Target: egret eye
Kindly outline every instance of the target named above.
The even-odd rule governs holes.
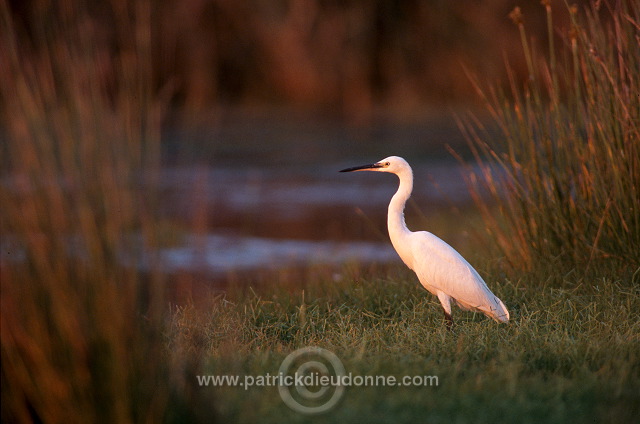
[[[386,162],[385,165],[386,167],[390,166],[390,162]]]

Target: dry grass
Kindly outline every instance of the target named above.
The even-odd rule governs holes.
[[[34,9],[41,17],[42,26],[25,35],[3,1],[0,11],[2,32],[0,88],[3,94],[2,115],[7,134],[2,143],[4,167],[0,186],[2,239],[1,296],[2,420],[14,422],[161,422],[166,416],[167,405],[179,403],[170,381],[175,374],[166,355],[164,340],[165,308],[163,280],[151,258],[150,273],[139,272],[141,246],[155,245],[155,203],[153,192],[142,188],[144,182],[152,181],[159,165],[159,140],[161,101],[154,95],[150,69],[150,2],[114,2],[110,11],[118,25],[109,38],[81,2],[65,2],[58,7]]]
[[[637,2],[596,2],[582,12],[573,6],[569,9],[572,24],[563,33],[563,44],[557,48],[551,43],[545,60],[539,59],[540,54],[529,46],[523,18],[516,9],[511,15],[520,30],[524,54],[529,65],[529,80],[522,86],[512,77],[510,93],[495,89],[480,91],[500,131],[500,142],[495,142],[480,122],[472,119],[465,125],[479,161],[483,163],[482,172],[473,176],[479,206],[484,214],[487,228],[504,258],[514,267],[533,269],[542,261],[555,262],[569,267],[588,268],[601,259],[616,259],[628,265],[637,265],[640,248],[640,83],[640,42],[638,38],[640,8]],[[547,7],[549,32],[554,31],[551,10]],[[480,192],[490,192],[489,201],[482,200]]]

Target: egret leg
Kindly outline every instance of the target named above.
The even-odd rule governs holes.
[[[444,313],[445,319],[445,323],[448,329],[451,330],[453,326],[453,319],[451,313],[451,297],[442,291],[437,292],[437,296],[442,306]]]
[[[445,310],[444,309],[445,324],[448,330],[452,330],[454,324],[453,319],[450,313],[449,313]]]

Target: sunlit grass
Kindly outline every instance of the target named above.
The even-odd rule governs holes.
[[[514,281],[488,276],[487,281],[511,309],[512,322],[502,326],[479,314],[457,312],[457,325],[452,333],[445,328],[437,300],[427,293],[409,273],[399,268],[377,278],[346,278],[341,281],[317,281],[291,291],[272,287],[218,296],[204,310],[187,307],[176,309],[169,338],[172,351],[197,348],[205,364],[203,373],[219,375],[276,375],[283,358],[294,349],[316,345],[334,352],[353,375],[438,375],[439,387],[350,387],[338,407],[313,419],[319,422],[344,422],[350,420],[370,422],[440,422],[463,421],[482,422],[507,421],[540,422],[634,421],[640,414],[640,328],[638,276],[622,275],[614,278],[582,279],[575,274],[550,276],[545,282],[528,275]],[[198,387],[195,377],[190,384],[218,399],[221,418],[232,422],[305,422],[309,417],[290,410],[281,401],[276,387]]]
[[[510,15],[519,28],[529,69],[529,80],[522,84],[512,77],[510,93],[494,89],[480,91],[500,133],[497,142],[479,121],[470,120],[465,126],[483,168],[472,180],[477,190],[477,202],[484,214],[487,229],[506,261],[516,268],[533,269],[542,262],[556,262],[559,266],[587,268],[603,260],[616,260],[637,267],[640,248],[640,115],[640,44],[637,37],[640,8],[637,2],[595,2],[584,11],[575,6],[569,8],[571,27],[563,29],[561,46],[554,45],[552,36],[547,55],[541,54],[531,47],[526,32],[526,19],[517,9]],[[551,8],[547,6],[549,33],[554,34]],[[480,195],[481,191],[490,193],[489,199]]]

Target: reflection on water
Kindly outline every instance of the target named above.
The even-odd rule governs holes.
[[[398,184],[394,175],[366,173],[340,174],[338,170],[354,163],[346,162],[323,166],[299,168],[294,166],[275,168],[214,166],[164,167],[158,181],[162,195],[159,205],[161,214],[178,228],[178,237],[159,251],[142,253],[157,255],[166,272],[185,271],[204,272],[220,276],[230,272],[279,268],[299,265],[338,264],[350,261],[387,263],[399,260],[386,236],[386,207]],[[414,163],[415,187],[413,199],[422,210],[440,210],[444,205],[461,204],[469,201],[461,170],[455,162]],[[22,250],[6,238],[2,244],[2,257],[6,260],[25,260]],[[70,234],[69,253],[81,260],[85,256]],[[128,266],[146,267],[143,259],[141,264],[122,263]],[[3,183],[12,185],[6,178]]]
[[[192,271],[222,274],[242,270],[277,269],[294,265],[339,264],[347,261],[368,262],[372,261],[385,263],[400,260],[389,244],[366,242],[345,242],[290,240],[283,240],[225,235],[187,236],[179,246],[164,249],[160,253],[160,261],[164,270],[168,272],[183,271]]]
[[[451,123],[439,120],[419,125],[393,127],[383,122],[358,130],[339,125],[309,125],[307,121],[279,120],[252,121],[244,116],[240,120],[219,121],[214,128],[194,128],[191,132],[173,133],[164,140],[164,160],[159,178],[153,180],[154,187],[142,184],[141,190],[159,189],[160,196],[157,204],[162,222],[178,234],[177,240],[157,252],[143,252],[159,255],[167,271],[190,270],[219,274],[237,271],[267,269],[308,264],[334,264],[354,260],[364,263],[398,261],[397,256],[389,243],[386,231],[386,205],[397,188],[397,177],[387,174],[362,173],[340,174],[339,169],[375,161],[392,154],[405,156],[414,168],[414,192],[406,216],[410,225],[417,212],[426,215],[448,213],[452,208],[471,203],[464,179],[463,169],[456,161],[443,155],[445,143],[460,147],[459,137]],[[16,245],[10,246],[6,236],[2,246],[2,258],[21,260],[21,251]],[[20,176],[3,176],[0,184],[17,191],[26,185],[17,184]],[[82,259],[82,249],[71,248],[73,255]],[[48,181],[70,191],[62,181]],[[125,265],[145,267],[144,261]],[[412,228],[434,230],[421,224]],[[23,192],[27,197],[34,193]]]
[[[162,262],[171,270],[195,270],[219,273],[249,269],[274,268],[303,264],[334,264],[351,260],[362,262],[387,262],[399,260],[386,236],[386,211],[388,202],[397,188],[398,181],[394,175],[366,173],[341,174],[337,171],[354,163],[345,162],[330,165],[300,167],[290,166],[277,168],[206,166],[164,168],[160,181],[165,212],[170,219],[201,223],[206,236],[189,235],[179,246],[162,251]],[[461,167],[454,162],[414,163],[415,187],[412,199],[421,210],[433,212],[470,202]]]
[[[171,195],[181,197],[184,202],[192,195],[206,196],[207,204],[213,207],[223,207],[231,211],[241,212],[256,209],[295,215],[303,212],[305,208],[329,205],[340,205],[353,206],[365,204],[385,205],[389,201],[398,184],[397,178],[392,175],[351,174],[347,175],[338,173],[339,168],[347,166],[348,162],[343,162],[331,167],[311,167],[301,170],[294,167],[276,169],[264,168],[176,167],[163,170],[161,181],[162,188]],[[445,201],[457,203],[469,201],[469,196],[460,167],[454,161],[427,163],[413,164],[415,180],[413,198],[435,203],[435,207]]]
[[[316,238],[335,238],[336,234],[327,234],[323,228],[322,215],[347,223],[355,218],[353,212],[356,208],[364,210],[375,219],[385,216],[387,204],[397,188],[398,180],[394,175],[365,173],[341,174],[337,172],[352,162],[342,162],[330,166],[319,166],[300,169],[292,166],[279,168],[191,167],[174,167],[163,170],[160,182],[163,195],[163,207],[170,216],[187,218],[204,208],[209,218],[209,224],[217,228],[243,228],[243,224],[258,232],[248,234],[271,237]],[[461,167],[452,161],[413,164],[415,182],[412,200],[422,211],[431,212],[470,202]],[[282,227],[306,219],[306,229],[296,227],[294,232]],[[344,238],[363,238],[362,234],[344,234]]]

